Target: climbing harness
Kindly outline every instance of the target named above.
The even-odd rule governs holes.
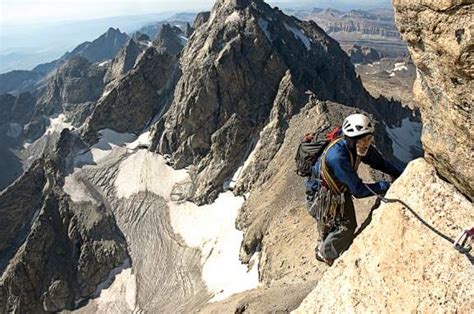
[[[380,195],[375,192],[366,184],[365,185],[370,192],[380,200],[385,203],[398,203],[402,204],[406,208],[424,225],[436,234],[454,245],[454,248],[458,251],[463,254],[468,254],[472,247],[468,242],[468,240],[472,241],[474,238],[474,228],[467,230],[463,231],[459,237],[455,240],[454,240],[437,230],[416,213],[412,208],[403,201],[398,199],[392,199],[386,198]]]
[[[464,230],[459,236],[454,243],[454,248],[460,252],[462,253],[466,253],[470,251],[472,249],[472,245],[471,244],[474,239],[474,226],[473,228]]]

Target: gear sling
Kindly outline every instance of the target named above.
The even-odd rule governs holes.
[[[343,218],[344,212],[345,193],[347,189],[344,185],[336,182],[331,175],[326,163],[326,156],[329,150],[337,143],[343,139],[343,137],[339,137],[328,145],[321,156],[319,167],[319,181],[321,182],[320,187],[316,193],[312,211],[318,223],[318,229],[321,239],[324,239],[329,231],[335,225],[337,218]],[[359,155],[355,159],[349,151],[350,160],[352,167],[356,172],[361,160]]]

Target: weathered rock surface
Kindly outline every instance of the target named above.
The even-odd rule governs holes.
[[[84,129],[83,133],[88,141],[95,141],[97,136],[98,131],[104,128],[111,128],[118,132],[131,132],[138,133],[150,123],[155,115],[165,111],[169,102],[169,98],[175,87],[176,82],[180,74],[176,57],[166,53],[160,53],[153,47],[149,47],[145,52],[133,70],[124,78],[120,80],[119,84],[106,94],[99,100]]]
[[[411,1],[395,0],[396,20],[403,39],[407,41],[413,61],[417,67],[418,73],[414,88],[414,93],[420,108],[424,122],[422,140],[427,158],[433,163],[440,174],[458,187],[466,196],[472,200],[474,195],[474,169],[472,165],[472,144],[474,140],[474,130],[472,126],[472,105],[474,101],[472,92],[474,88],[472,22],[474,13],[474,6],[471,1]]]
[[[37,99],[28,92],[26,92],[17,96],[13,96],[9,94],[0,95],[0,183],[0,190],[2,190],[20,176],[23,172],[22,163],[15,150],[19,148],[24,137],[24,125],[29,121],[32,116]]]
[[[456,251],[450,243],[429,229],[426,225],[404,206],[396,203],[382,205],[375,213],[371,224],[355,240],[351,247],[321,279],[295,313],[329,313],[354,312],[358,313],[375,312],[430,312],[434,311],[453,312],[469,312],[474,306],[474,294],[469,279],[474,277],[473,259]],[[394,183],[386,197],[402,199],[423,219],[436,230],[453,239],[466,227],[474,225],[474,209],[471,202],[436,174],[436,170],[423,159],[419,159],[409,164],[403,175]],[[331,295],[337,290],[337,298]]]
[[[179,28],[175,26],[172,27],[170,24],[164,24],[161,29],[157,37],[153,42],[153,44],[159,52],[165,52],[174,55],[180,53],[187,41],[186,37],[184,35],[183,31]]]
[[[38,100],[36,111],[36,115],[44,114],[48,116],[62,112],[64,104],[76,104],[85,103],[91,101],[96,101],[101,95],[103,88],[103,78],[105,74],[105,69],[91,63],[87,59],[80,57],[74,57],[68,61],[58,69],[57,73],[50,79],[45,92]]]
[[[130,39],[127,43],[117,54],[113,59],[110,66],[105,75],[104,80],[105,84],[108,84],[114,80],[118,80],[124,76],[128,71],[132,69],[136,62],[139,56],[144,49],[133,39]]]
[[[0,269],[2,273],[0,280],[0,308],[2,312],[28,312],[41,313],[61,310],[67,308],[72,309],[79,299],[89,297],[95,290],[98,284],[106,279],[112,269],[122,264],[128,255],[125,240],[116,225],[107,203],[102,203],[97,207],[91,207],[86,204],[74,204],[62,189],[68,165],[67,157],[70,153],[74,141],[72,136],[67,130],[62,132],[55,149],[33,164],[31,168],[14,184],[0,194],[0,213],[2,217],[0,256]]]

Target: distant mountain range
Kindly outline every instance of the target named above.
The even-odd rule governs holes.
[[[14,70],[31,70],[37,65],[61,57],[66,51],[70,51],[82,42],[86,41],[99,36],[110,27],[119,28],[124,32],[131,34],[145,25],[153,24],[158,21],[171,20],[187,21],[192,22],[194,13],[187,13],[165,12],[163,13],[105,18],[81,21],[34,25],[14,26],[6,26],[2,25],[2,32],[0,32],[0,73],[5,73]]]

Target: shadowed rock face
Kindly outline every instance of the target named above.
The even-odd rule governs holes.
[[[103,81],[107,84],[114,80],[117,80],[124,76],[127,72],[133,68],[137,59],[142,51],[141,47],[137,43],[134,39],[130,39],[127,43],[118,53],[114,58],[111,63],[112,63],[106,74]]]
[[[177,27],[172,27],[168,24],[164,24],[161,29],[159,33],[153,43],[157,50],[161,52],[166,52],[173,55],[180,53],[184,46],[186,42],[183,32]]]
[[[68,61],[58,69],[57,73],[50,79],[46,91],[38,100],[36,111],[37,114],[41,114],[50,115],[61,112],[64,104],[76,104],[85,103],[91,101],[96,101],[101,95],[103,87],[103,78],[105,74],[105,69],[92,64],[87,59],[80,57],[74,57]]]
[[[0,311],[5,312],[29,312],[42,313],[48,311],[58,311],[66,308],[71,309],[75,306],[75,301],[89,296],[95,291],[98,284],[106,279],[110,271],[121,264],[128,256],[124,237],[115,224],[115,220],[106,203],[102,203],[96,208],[84,203],[78,204],[72,202],[62,189],[68,165],[67,159],[74,141],[72,135],[67,131],[63,131],[55,149],[33,164],[29,170],[15,183],[0,194],[0,214],[2,218],[0,231],[0,270],[2,274],[0,281]]]
[[[146,50],[134,69],[124,78],[107,94],[102,97],[98,102],[93,112],[89,118],[88,123],[84,131],[85,138],[89,141],[94,141],[99,130],[105,128],[111,128],[119,132],[133,132],[138,133],[152,120],[155,115],[164,110],[169,100],[169,95],[174,89],[179,72],[178,65],[176,57],[166,53],[160,53],[153,47]]]
[[[258,138],[258,134],[266,124],[271,125],[263,134],[267,139],[268,154],[265,160],[270,160],[281,144],[281,137],[287,127],[288,118],[295,114],[306,102],[305,90],[313,90],[319,99],[335,101],[364,109],[380,118],[379,110],[391,110],[392,104],[382,99],[378,105],[364,90],[347,55],[342,51],[338,43],[325,34],[314,22],[303,22],[285,15],[277,9],[273,9],[262,1],[218,1],[214,7],[207,22],[205,18],[195,23],[198,27],[181,54],[182,75],[177,85],[172,105],[164,118],[156,126],[152,149],[163,154],[170,154],[176,167],[181,168],[194,163],[197,182],[194,200],[198,202],[207,202],[215,198],[226,178],[230,179]],[[216,153],[216,149],[224,144],[226,137],[238,141],[228,140],[225,154]]]
[[[414,86],[414,92],[422,114],[423,122],[422,142],[426,153],[426,157],[436,168],[442,176],[446,178],[472,200],[474,193],[474,169],[472,165],[472,145],[474,137],[474,130],[472,126],[472,109],[474,84],[472,22],[474,6],[471,1],[413,1],[395,0],[394,5],[396,12],[396,21],[403,39],[407,41],[412,58],[418,70],[417,79]]]

